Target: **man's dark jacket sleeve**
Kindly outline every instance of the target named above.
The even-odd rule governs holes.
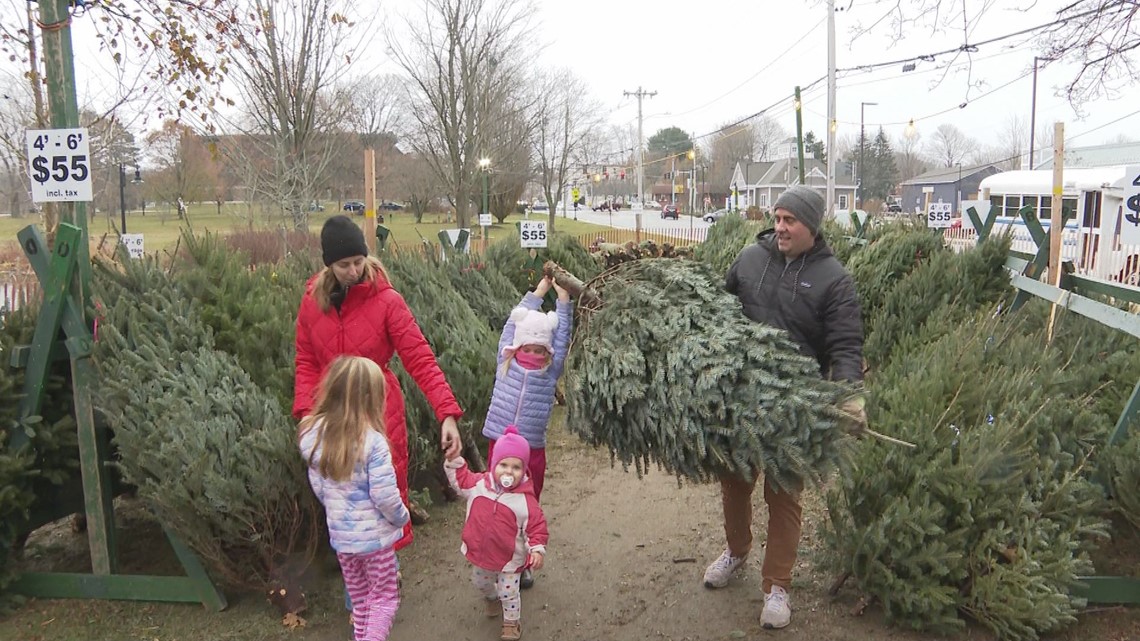
[[[848,274],[835,281],[829,294],[824,315],[824,344],[822,352],[828,356],[830,361],[830,376],[831,380],[856,382],[863,381],[863,328],[859,301],[852,277]]]

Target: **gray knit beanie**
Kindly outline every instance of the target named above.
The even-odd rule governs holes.
[[[814,189],[798,184],[783,192],[777,199],[773,206],[773,212],[777,209],[783,209],[792,213],[796,219],[808,227],[814,234],[818,234],[824,216],[825,202],[822,196]]]

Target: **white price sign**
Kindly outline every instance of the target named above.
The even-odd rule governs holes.
[[[951,227],[953,211],[953,203],[939,203],[930,203],[927,213],[927,227],[938,229]]]
[[[987,200],[962,200],[963,221],[963,225],[973,225],[968,214],[968,210],[972,207],[977,215],[980,223],[984,226],[989,216],[992,205],[991,201]],[[979,229],[974,231],[982,231]]]
[[[492,226],[492,214],[479,214],[479,225],[483,227]]]
[[[547,225],[546,221],[533,220],[535,221],[525,220],[520,222],[520,239],[522,248],[547,248]]]
[[[86,128],[27,130],[26,135],[29,173],[32,183],[32,201],[37,202],[87,202],[93,200],[92,190],[88,133]]]
[[[1123,196],[1124,204],[1122,212],[1123,218],[1121,222],[1121,237],[1120,241],[1122,245],[1140,245],[1140,165],[1127,166],[1123,182]]]
[[[132,259],[141,259],[144,255],[144,235],[140,233],[135,234],[122,234],[119,239],[128,250],[129,254]]]

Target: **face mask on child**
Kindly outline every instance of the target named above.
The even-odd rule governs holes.
[[[525,352],[521,350],[515,353],[515,358],[521,367],[530,370],[535,370],[540,369],[547,364],[547,354],[539,352]]]

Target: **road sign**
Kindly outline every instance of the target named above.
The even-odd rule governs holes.
[[[492,226],[492,214],[479,214],[479,225],[483,227]]]
[[[1120,241],[1122,245],[1140,245],[1140,165],[1127,166],[1123,182],[1123,195],[1124,205],[1122,213],[1123,217],[1121,224],[1121,236]]]
[[[129,254],[132,259],[141,259],[144,255],[144,235],[140,233],[135,234],[122,234],[119,239],[128,250]]]
[[[27,130],[26,135],[29,176],[31,180],[33,202],[87,202],[93,200],[88,133],[86,128]]]
[[[929,204],[927,215],[927,226],[930,228],[935,228],[939,229],[952,227],[953,203],[946,203],[938,202]]]
[[[547,248],[547,226],[546,221],[534,220],[525,220],[520,222],[520,243],[522,248]]]

